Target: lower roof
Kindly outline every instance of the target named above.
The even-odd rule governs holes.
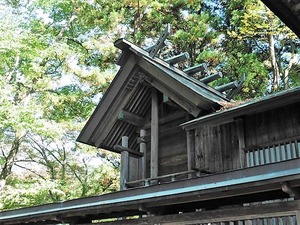
[[[147,187],[135,188],[108,194],[56,203],[8,211],[0,212],[0,225],[18,224],[30,222],[48,221],[48,224],[56,224],[60,222],[74,221],[77,217],[98,219],[119,217],[133,215],[144,214],[148,211],[159,209],[162,207],[175,210],[189,209],[189,207],[204,208],[209,204],[214,204],[217,200],[219,204],[235,204],[261,200],[262,196],[265,200],[289,197],[281,189],[282,182],[288,182],[291,187],[300,187],[300,158],[261,166],[240,169],[233,171],[203,176],[198,178],[156,185]]]
[[[291,104],[300,101],[300,87],[299,87],[279,92],[255,99],[228,109],[221,110],[217,112],[209,114],[205,116],[194,119],[181,125],[185,130],[190,130],[202,125],[216,125],[231,122],[239,117],[244,115],[248,115],[276,108]]]

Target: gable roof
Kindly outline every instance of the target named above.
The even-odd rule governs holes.
[[[300,0],[262,0],[263,3],[269,8],[292,30],[293,30],[298,37],[300,37],[300,25],[299,27],[300,21]]]
[[[151,88],[155,88],[167,96],[187,112],[196,117],[200,114],[213,111],[220,108],[223,102],[230,101],[221,93],[162,60],[156,57],[151,57],[148,52],[137,46],[123,39],[115,41],[115,46],[123,51],[119,58],[117,64],[120,65],[120,69],[95,110],[78,137],[77,141],[94,146],[114,151],[113,146],[120,142],[122,136],[126,134],[131,139],[135,138],[136,134],[136,126],[122,121],[118,120],[118,115],[121,110],[125,110],[142,118],[145,117],[151,106]],[[137,141],[129,141],[133,143]]]

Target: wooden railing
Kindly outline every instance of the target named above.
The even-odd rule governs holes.
[[[151,178],[149,178],[138,180],[126,182],[126,187],[129,188],[141,186],[148,186],[154,184],[164,183],[177,181],[194,177],[199,177],[203,175],[204,174],[209,174],[213,173],[208,170],[208,168],[193,168],[193,170],[185,171],[169,174],[159,176]]]
[[[291,140],[284,140],[272,143],[267,144],[263,146],[256,146],[248,147],[244,149],[245,153],[245,166],[248,167],[257,166],[272,163],[298,158],[300,158],[300,139],[295,139]]]

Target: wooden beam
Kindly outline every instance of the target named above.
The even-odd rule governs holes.
[[[120,177],[120,190],[122,190],[126,189],[126,182],[128,181],[129,175],[129,152],[127,151],[122,151],[121,154]],[[127,148],[128,148],[128,138],[127,136],[123,136],[122,139],[122,147]]]
[[[292,196],[295,199],[300,199],[300,193],[299,189],[298,189],[291,187],[290,186],[288,183],[289,182],[283,182],[282,185],[282,191],[289,194],[291,198]]]
[[[244,73],[241,78],[237,83],[237,87],[232,89],[226,96],[228,99],[232,99],[233,96],[239,92],[242,88],[246,78]]]
[[[113,122],[110,116],[108,119],[107,115],[113,116],[117,117],[117,113],[126,105],[128,100],[130,99],[133,92],[123,88],[126,84],[127,79],[130,77],[134,69],[136,62],[136,57],[132,54],[126,54],[127,59],[126,64],[120,69],[114,80],[114,84],[108,89],[95,111],[85,126],[77,140],[84,143],[90,143],[95,142],[96,147],[100,145],[107,135],[114,124],[114,120]],[[97,127],[99,123],[103,126]],[[116,107],[119,110],[115,110]],[[113,105],[114,107],[110,107]]]
[[[236,81],[235,81],[219,86],[215,87],[216,90],[220,92],[221,92],[231,89],[236,88],[238,86],[238,82]]]
[[[187,94],[190,96],[186,98],[178,94],[177,91],[174,90],[170,90],[169,88],[162,84],[154,80],[150,80],[152,81],[148,81],[149,83],[160,91],[165,94],[171,99],[179,105],[184,109],[195,117],[196,117],[199,115],[202,110],[192,103],[190,100],[195,100],[195,96]],[[199,98],[199,95],[196,97]]]
[[[300,210],[297,210],[296,214],[296,218],[297,224],[300,224]]]
[[[165,61],[170,64],[173,65],[179,62],[184,61],[189,58],[189,54],[187,52],[183,52],[185,53],[182,53],[178,55],[174,56],[170,58],[167,58]]]
[[[245,167],[245,150],[244,152],[245,145],[245,141],[244,128],[244,124],[242,119],[237,119],[236,122],[238,133],[238,139],[240,160],[240,167],[243,168]]]
[[[170,99],[167,95],[163,94],[163,103],[175,108],[180,109],[178,108],[182,108],[180,106]]]
[[[243,221],[247,222],[252,220],[264,218],[269,218],[291,216],[295,216],[299,225],[300,217],[300,201],[291,201],[289,202],[281,202],[275,203],[254,205],[248,206],[241,206],[237,208],[236,206],[231,207],[222,209],[193,212],[187,213],[175,214],[159,216],[153,216],[145,218],[124,220],[120,221],[104,222],[98,224],[109,225],[118,225],[147,224],[174,225],[199,224],[232,222],[237,221]]]
[[[222,77],[223,77],[223,76],[222,72],[217,72],[217,73],[207,76],[199,80],[202,82],[206,84],[207,84]]]
[[[183,72],[184,72],[189,75],[193,75],[199,72],[203,73],[203,72],[207,71],[207,64],[205,63],[201,63],[203,64],[196,65],[183,70]]]
[[[142,141],[140,142],[140,153],[144,155],[143,156],[140,160],[141,170],[141,174],[140,179],[145,179],[146,177],[146,160],[147,162],[146,154],[147,156],[146,152],[147,148],[146,147],[146,143]],[[140,135],[141,141],[146,136],[146,131],[145,129],[141,129],[140,131]]]
[[[142,153],[131,149],[127,147],[124,147],[119,145],[115,145],[114,148],[115,151],[117,152],[121,152],[121,153],[125,151],[129,153],[132,156],[136,158],[144,157],[143,156],[143,154]]]
[[[187,115],[187,113],[183,111],[178,111],[174,113],[164,117],[160,118],[159,119],[159,125],[161,125],[172,121],[175,120],[179,119]],[[149,123],[151,122],[147,123],[141,128],[145,129],[149,129],[151,127],[151,123]]]
[[[159,109],[158,102],[158,94],[156,89],[154,87],[152,90],[152,95],[151,114],[151,149],[150,168],[150,174],[151,178],[159,176],[158,175],[158,155],[159,137],[159,117],[158,113],[159,113],[158,107]]]
[[[195,166],[195,130],[190,130],[186,132],[187,136],[187,157],[188,171],[192,170]],[[189,178],[191,178],[191,175],[193,174],[189,174]]]
[[[145,119],[144,118],[129,112],[124,110],[121,110],[118,115],[118,120],[120,120],[126,122],[135,126],[140,127],[144,125],[145,121]]]
[[[266,142],[261,144],[248,146],[243,149],[245,152],[250,151],[255,149],[264,148],[270,146],[278,145],[286,143],[293,142],[300,139],[300,135],[296,135],[294,136],[282,139],[269,142]]]
[[[153,58],[155,57],[159,50],[163,47],[164,43],[164,42],[169,34],[170,34],[171,30],[171,28],[170,24],[167,24],[167,26],[160,37],[159,38],[155,45],[151,49],[149,53],[149,55]]]

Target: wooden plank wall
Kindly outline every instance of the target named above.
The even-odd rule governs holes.
[[[169,174],[185,171],[187,170],[187,154],[186,145],[187,141],[186,137],[186,133],[179,125],[187,120],[183,117],[172,122],[166,123],[159,127],[159,140],[158,163],[158,176]],[[149,151],[147,151],[147,177],[151,176],[150,175],[149,170],[150,165],[149,156],[150,158]],[[150,147],[150,143],[147,143],[147,149],[151,148]],[[146,132],[150,132],[149,130]]]
[[[196,168],[208,168],[209,171],[214,172],[220,172],[240,168],[239,151],[238,136],[238,132],[236,123],[231,123],[213,127],[207,126],[203,126],[196,129],[195,136],[195,140]]]
[[[250,166],[261,165],[266,163],[277,162],[300,157],[300,103],[295,103],[291,105],[246,116],[240,119],[243,127],[245,140],[246,158],[245,166]],[[211,171],[219,172],[242,168],[239,158],[240,154],[238,136],[238,122],[234,122],[217,126],[201,126],[195,130],[195,155],[196,167],[201,168],[207,168]],[[259,148],[258,146],[266,146],[268,149]]]
[[[290,137],[299,136],[300,134],[300,103],[296,103],[288,106],[252,115],[246,117],[244,121],[246,142],[246,147],[257,146],[282,140],[287,139]]]
[[[252,115],[247,117],[244,124],[245,128],[246,146],[246,167],[260,165],[282,161],[300,157],[300,103],[296,103],[291,105],[276,109]]]

